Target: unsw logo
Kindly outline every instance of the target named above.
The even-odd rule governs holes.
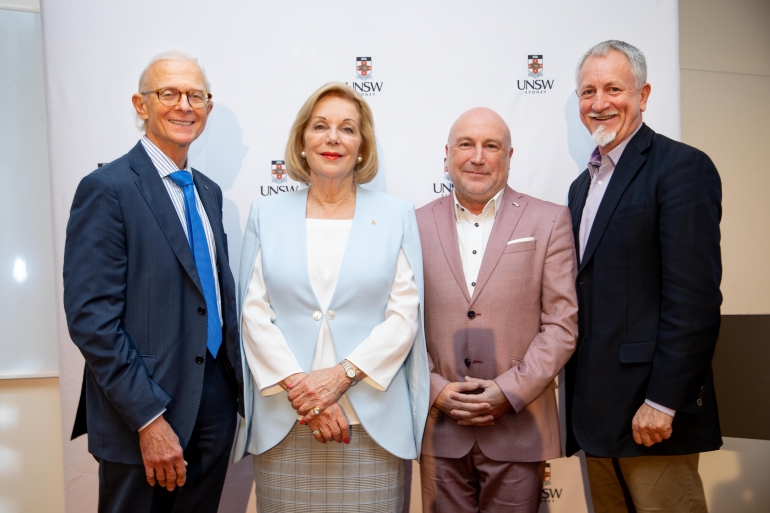
[[[444,158],[444,173],[443,182],[437,183],[433,183],[433,189],[434,193],[444,196],[451,194],[454,187],[446,167],[446,158]]]
[[[543,55],[528,55],[528,60],[527,69],[529,78],[524,80],[517,80],[517,88],[527,94],[544,94],[553,88],[554,80],[546,80],[540,77],[544,77],[544,59]]]
[[[280,185],[287,183],[287,172],[285,162],[282,160],[273,160],[271,163],[271,180],[275,185],[261,186],[260,191],[262,196],[268,196],[284,192],[299,190],[302,187],[298,185]]]
[[[351,82],[346,84],[350,85],[354,90],[363,96],[374,96],[377,92],[382,92],[383,82],[377,82],[373,80],[373,72],[372,57],[356,57],[356,77],[360,80]]]
[[[551,463],[546,462],[543,482],[543,486],[541,498],[541,503],[551,503],[560,498],[563,490],[562,488],[553,488],[551,481]]]

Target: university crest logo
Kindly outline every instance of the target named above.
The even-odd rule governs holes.
[[[272,182],[280,184],[281,183],[285,183],[287,180],[287,174],[285,162],[282,160],[273,160],[271,166]]]
[[[548,462],[546,462],[543,480],[543,486],[550,486],[551,484],[551,464]]]
[[[358,78],[362,80],[367,80],[371,79],[372,75],[372,57],[356,57],[356,73]]]
[[[528,76],[534,78],[542,77],[544,64],[543,63],[543,55],[528,55]]]

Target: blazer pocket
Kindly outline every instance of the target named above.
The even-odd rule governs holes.
[[[641,340],[639,341],[629,341],[621,342],[619,348],[619,363],[648,363],[653,361],[656,347],[656,340]]]
[[[616,210],[612,215],[611,220],[619,219],[632,216],[644,214],[646,209],[646,203],[632,205],[621,209]]]
[[[517,243],[512,244],[508,244],[505,249],[503,254],[514,253],[518,252],[531,251],[536,249],[536,240],[529,241],[525,241]]]
[[[147,370],[149,376],[152,377],[153,375],[156,361],[156,357],[152,355],[139,355],[144,363]]]

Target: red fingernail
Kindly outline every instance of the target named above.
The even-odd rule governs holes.
[[[345,438],[344,441],[345,444],[349,444],[349,439],[347,438]]]
[[[304,422],[306,421],[302,420],[301,419],[300,424],[304,425],[306,423]]]

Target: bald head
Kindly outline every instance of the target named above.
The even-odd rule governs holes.
[[[491,109],[484,107],[476,107],[465,112],[455,121],[450,130],[448,144],[452,144],[457,137],[458,133],[465,133],[475,130],[483,130],[492,134],[496,134],[497,139],[507,148],[511,146],[511,136],[509,128],[501,116]]]
[[[458,201],[469,211],[474,214],[480,214],[486,205],[507,183],[512,153],[510,129],[500,115],[488,108],[478,107],[463,113],[451,127],[446,148],[446,167],[452,181]]]

